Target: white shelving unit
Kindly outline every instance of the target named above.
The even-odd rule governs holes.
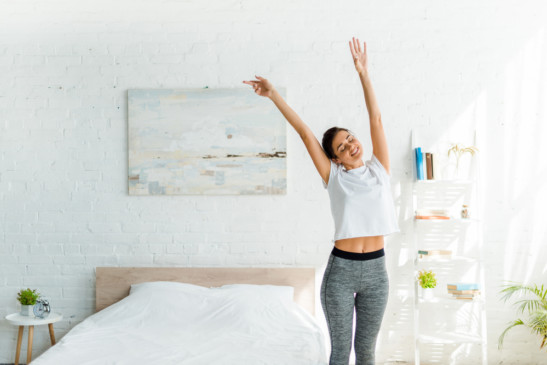
[[[424,180],[417,180],[414,167],[413,200],[413,214],[418,209],[449,209],[450,220],[436,220],[414,219],[413,246],[412,255],[415,275],[412,279],[414,287],[415,351],[415,364],[480,364],[487,365],[487,345],[484,272],[482,238],[482,226],[479,194],[480,150],[473,158],[464,177],[454,174],[448,179]],[[446,284],[454,282],[474,282],[480,285],[480,296],[471,300],[456,299],[448,293]],[[419,270],[432,270],[438,279],[434,297],[430,299],[421,299],[419,284],[416,279]],[[418,144],[416,131],[412,131],[412,148],[422,147],[422,152],[432,152],[444,157],[441,163],[448,164],[446,144],[443,148]],[[453,254],[449,257],[420,257],[418,250],[450,250]],[[461,218],[462,203],[469,205],[469,218]],[[469,142],[480,149],[477,133],[475,130]],[[415,155],[412,160],[415,167]]]

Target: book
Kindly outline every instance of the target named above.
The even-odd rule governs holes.
[[[476,283],[450,283],[447,285],[447,289],[460,290],[479,290],[480,288],[480,284]]]
[[[423,160],[422,152],[421,151],[421,147],[417,147],[416,149],[415,147],[416,163],[417,179],[420,180],[424,180]]]
[[[448,250],[420,250],[419,249],[418,254],[426,256],[445,255],[451,255],[452,253],[452,251]]]
[[[480,292],[480,290],[454,290],[450,289],[447,291],[451,294],[458,295],[479,294]]]
[[[425,219],[436,220],[440,219],[443,220],[447,220],[451,218],[446,216],[430,215],[417,215],[416,214],[415,219]]]
[[[427,209],[423,208],[421,209],[416,209],[416,215],[426,216],[430,215],[447,216],[448,218],[449,214],[449,210],[447,209]]]
[[[433,178],[436,180],[440,179],[439,159],[439,155],[438,153],[434,153],[435,154],[432,154],[433,173]]]
[[[432,155],[430,152],[426,152],[425,155],[426,172],[427,180],[432,180],[433,178],[433,170],[432,159]]]

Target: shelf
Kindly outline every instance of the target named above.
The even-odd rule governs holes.
[[[471,303],[476,304],[484,304],[485,302],[484,297],[480,296],[474,299],[470,300],[457,299],[452,297],[446,296],[437,296],[430,299],[418,299],[418,304],[448,304],[452,305],[456,303],[459,304],[467,304]]]
[[[479,363],[477,355],[480,347],[481,355],[480,365],[488,365],[487,346],[488,342],[486,322],[486,299],[484,291],[480,290],[477,297],[470,299],[459,299],[446,289],[446,279],[453,280],[464,277],[485,287],[484,274],[485,267],[482,239],[482,223],[485,218],[480,211],[481,189],[480,158],[474,154],[468,165],[460,165],[460,173],[437,175],[439,179],[417,180],[417,155],[413,153],[413,167],[414,176],[411,188],[412,200],[413,244],[409,259],[413,261],[414,274],[421,270],[431,270],[437,274],[437,287],[432,291],[433,295],[430,299],[423,299],[421,289],[413,274],[414,293],[413,302],[414,315],[415,365],[423,364],[424,356],[431,360],[431,355],[435,355],[434,362],[443,363],[454,362],[448,353],[443,353],[444,349],[450,350],[451,345],[473,347],[472,351],[465,354],[467,358],[459,363]],[[437,153],[439,173],[450,172],[446,152],[454,143],[451,139],[460,139],[462,145],[480,146],[477,130],[474,131],[473,141],[468,140],[470,133],[450,133],[436,139],[432,145],[422,144],[417,137],[416,131],[412,130],[412,147],[422,147],[424,167],[426,167],[425,152]],[[449,219],[416,219],[419,212],[426,217],[435,213]],[[418,250],[433,252],[450,251],[450,255],[419,255]],[[469,218],[461,218],[462,209],[466,209],[466,205]]]
[[[417,180],[416,178],[415,182],[419,184],[429,184],[450,185],[463,185],[476,183],[477,181],[473,179],[455,179],[441,180]]]
[[[424,264],[430,264],[454,262],[456,263],[460,262],[461,263],[481,263],[485,262],[482,259],[462,256],[450,256],[444,257],[440,256],[434,256],[423,258],[416,257],[416,263],[419,264],[423,263]]]
[[[449,222],[456,222],[464,224],[475,223],[481,222],[479,221],[481,220],[474,218],[460,218],[440,219],[419,219],[413,218],[414,222],[427,222],[427,224],[431,224],[436,223],[445,224]]]
[[[416,341],[426,344],[463,344],[467,343],[476,344],[482,344],[486,342],[480,336],[476,335],[472,335],[464,333],[444,332],[440,332],[429,335],[419,335]]]

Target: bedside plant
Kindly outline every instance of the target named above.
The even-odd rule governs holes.
[[[515,283],[504,285],[504,289],[500,293],[505,295],[502,298],[505,302],[516,293],[529,293],[534,295],[535,299],[524,299],[512,304],[516,305],[520,304],[517,309],[523,314],[527,310],[529,318],[525,320],[519,318],[511,323],[503,332],[499,337],[498,348],[502,347],[505,336],[509,330],[518,325],[523,325],[531,329],[532,333],[538,334],[541,339],[540,349],[547,348],[547,289],[542,284],[540,288],[536,285],[527,285]]]
[[[37,300],[40,296],[40,294],[36,292],[36,288],[32,290],[29,288],[25,289],[21,289],[17,295],[17,299],[21,304],[21,315],[29,316],[32,311],[32,307],[35,305]]]

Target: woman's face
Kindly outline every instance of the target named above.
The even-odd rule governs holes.
[[[340,130],[333,139],[332,146],[336,157],[333,162],[340,164],[341,163],[346,166],[351,166],[359,163],[362,159],[363,149],[362,151],[362,146],[358,140],[352,135],[348,131]]]

